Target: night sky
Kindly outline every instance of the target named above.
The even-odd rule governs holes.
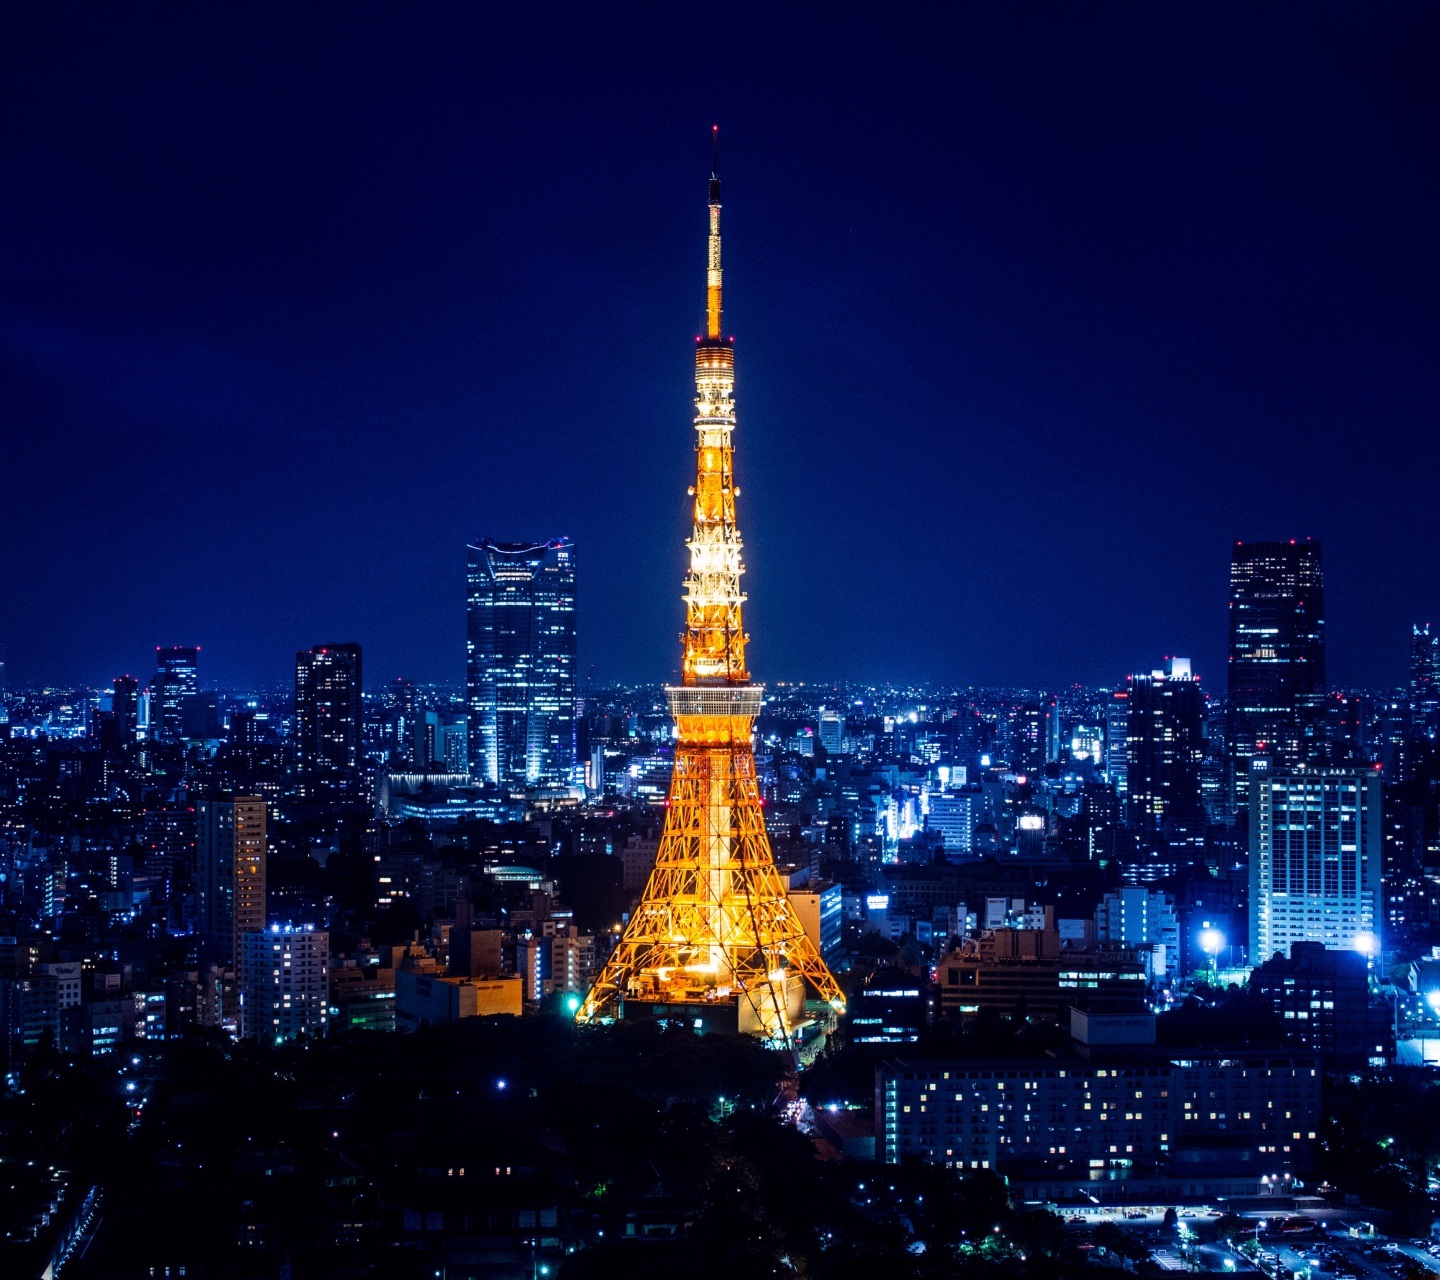
[[[1439,18],[1435,4],[989,4],[923,6],[566,5],[10,5],[0,17],[0,625],[12,685],[149,674],[155,644],[200,643],[204,686],[286,682],[296,647],[351,638],[365,645],[367,679],[463,680],[465,541],[572,535],[579,543],[581,664],[598,681],[670,679],[677,670],[691,446],[692,349],[701,322],[710,126],[721,125],[727,332],[737,335],[738,463],[755,677],[1097,685],[1184,653],[1223,691],[1228,556],[1232,539],[1313,535],[1324,540],[1332,683],[1377,684],[1403,680],[1410,622],[1440,618],[1436,524],[1440,455]]]

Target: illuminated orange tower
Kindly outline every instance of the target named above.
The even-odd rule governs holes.
[[[792,1046],[805,1015],[807,987],[837,1012],[844,1010],[844,996],[794,911],[774,865],[757,786],[751,731],[762,704],[763,686],[750,682],[741,616],[741,541],[736,519],[732,434],[735,428],[733,340],[721,336],[720,184],[713,171],[710,182],[706,333],[696,347],[697,462],[689,571],[685,581],[686,626],[681,685],[666,689],[679,732],[666,819],[656,861],[640,905],[579,1012],[579,1021],[629,1014],[683,1017],[762,1036],[772,1042]]]

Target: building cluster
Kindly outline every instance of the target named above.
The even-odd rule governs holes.
[[[575,689],[575,545],[564,539],[522,544],[479,539],[470,546],[467,680],[463,693],[398,681],[366,690],[359,644],[320,644],[296,654],[293,690],[206,691],[198,647],[160,648],[149,680],[119,676],[108,690],[8,691],[0,756],[0,896],[4,913],[0,1014],[11,1057],[46,1034],[83,1050],[198,1022],[255,1035],[289,1036],[351,1026],[402,1027],[585,995],[652,872],[676,746],[662,688]],[[1327,689],[1320,546],[1307,541],[1234,545],[1227,688],[1212,693],[1183,658],[1101,690],[952,690],[778,684],[766,690],[755,736],[756,773],[769,840],[795,912],[828,966],[852,977],[856,1039],[912,1039],[927,1020],[995,1013],[1063,1019],[1069,1001],[1164,1007],[1198,979],[1263,984],[1276,965],[1362,967],[1372,1001],[1389,992],[1391,1031],[1276,1005],[1299,1032],[1326,1025],[1326,1051],[1425,1062],[1440,1058],[1434,990],[1394,979],[1430,954],[1440,913],[1440,831],[1432,783],[1440,774],[1440,637],[1416,627],[1412,681],[1405,696]],[[895,970],[916,980],[877,988],[920,992],[905,1019],[865,1022],[869,978]],[[257,958],[277,945],[291,954],[276,967]]]

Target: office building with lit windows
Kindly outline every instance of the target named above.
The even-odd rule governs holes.
[[[569,786],[575,779],[576,564],[574,542],[562,538],[540,543],[501,543],[482,538],[468,546],[467,673],[469,764],[474,778],[514,791],[539,786]]]
[[[151,683],[150,737],[163,742],[177,742],[182,739],[184,727],[183,700],[198,693],[198,647],[171,647],[156,649],[156,671]]]
[[[1022,773],[1034,775],[1042,771],[1047,759],[1047,708],[1039,703],[1025,703],[1019,709],[1015,717],[1013,765],[1014,769]]]
[[[1236,802],[1243,807],[1248,797],[1250,760],[1260,755],[1287,766],[1302,763],[1300,700],[1326,690],[1323,575],[1321,545],[1316,539],[1284,542],[1236,542],[1232,549],[1229,619],[1228,701]]]
[[[1127,885],[1105,894],[1095,913],[1097,942],[1123,945],[1140,950],[1148,959],[1149,976],[1154,980],[1175,979],[1180,975],[1180,932],[1174,899],[1170,894],[1151,890],[1143,885]]]
[[[1168,830],[1174,825],[1203,823],[1199,769],[1204,757],[1203,721],[1205,708],[1200,683],[1191,673],[1188,659],[1168,659],[1164,670],[1130,677],[1128,684],[1126,735],[1126,808],[1131,826],[1154,831]]]
[[[296,791],[306,799],[354,803],[362,798],[361,739],[362,717],[362,651],[358,643],[327,644],[296,653]]]
[[[947,790],[929,794],[924,829],[938,834],[942,839],[945,856],[948,861],[957,862],[971,857],[976,813],[982,797],[976,792]]]
[[[209,962],[225,967],[237,963],[243,936],[264,928],[266,904],[266,810],[263,798],[256,796],[238,796],[233,798],[200,800],[197,805],[196,859],[199,885],[200,931]]]
[[[276,1043],[304,1034],[325,1035],[329,1020],[329,956],[328,933],[309,926],[274,926],[242,936],[238,967],[241,1038],[272,1040]]]
[[[1117,796],[1123,801],[1128,795],[1128,747],[1127,738],[1130,690],[1126,688],[1113,691],[1106,705],[1104,764],[1106,776],[1115,788]]]
[[[1273,769],[1265,760],[1255,760],[1249,775],[1249,831],[1250,961],[1259,965],[1277,953],[1288,958],[1294,942],[1314,942],[1331,949],[1355,949],[1372,955],[1378,953],[1382,914],[1382,782],[1379,767]]]
[[[1410,732],[1417,739],[1435,740],[1440,737],[1440,631],[1433,632],[1429,623],[1415,626],[1412,631],[1411,665],[1409,689]]]

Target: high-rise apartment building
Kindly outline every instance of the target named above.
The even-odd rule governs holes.
[[[1250,961],[1259,965],[1278,952],[1288,958],[1294,941],[1317,942],[1328,948],[1352,948],[1370,953],[1378,952],[1382,915],[1382,854],[1383,820],[1381,774],[1379,768],[1278,768],[1256,759],[1249,778],[1250,850]]]
[[[242,935],[264,929],[266,914],[266,812],[264,800],[257,796],[237,796],[233,798],[202,800],[197,803],[197,834],[196,857],[200,899],[200,921],[202,940],[211,962],[224,966],[234,965],[239,959]]]
[[[156,671],[151,683],[150,737],[160,741],[177,742],[182,739],[184,727],[184,699],[198,693],[198,647],[171,647],[156,649]]]
[[[240,1037],[278,1042],[303,1034],[324,1035],[328,1026],[329,992],[329,960],[328,933],[308,926],[295,927],[277,925],[243,935],[237,964],[240,999]]]
[[[1284,765],[1302,764],[1303,748],[1297,710],[1303,697],[1325,691],[1324,601],[1321,544],[1313,539],[1284,542],[1235,542],[1232,553],[1229,619],[1228,691],[1236,802],[1243,807],[1247,798],[1250,760],[1258,755]]]
[[[509,789],[572,783],[575,763],[576,580],[574,543],[564,537],[541,543],[501,543],[482,538],[468,546],[467,687],[469,710],[469,765],[473,777]]]
[[[296,764],[298,793],[306,798],[343,802],[361,799],[362,653],[358,643],[321,645],[296,654]]]
[[[817,736],[820,744],[829,755],[838,755],[843,752],[844,742],[844,716],[838,712],[821,709],[817,723]]]
[[[1130,824],[1150,830],[1167,830],[1178,824],[1197,824],[1203,819],[1199,770],[1204,757],[1204,702],[1199,681],[1191,673],[1188,659],[1168,659],[1165,669],[1130,677],[1126,731],[1126,798]]]

